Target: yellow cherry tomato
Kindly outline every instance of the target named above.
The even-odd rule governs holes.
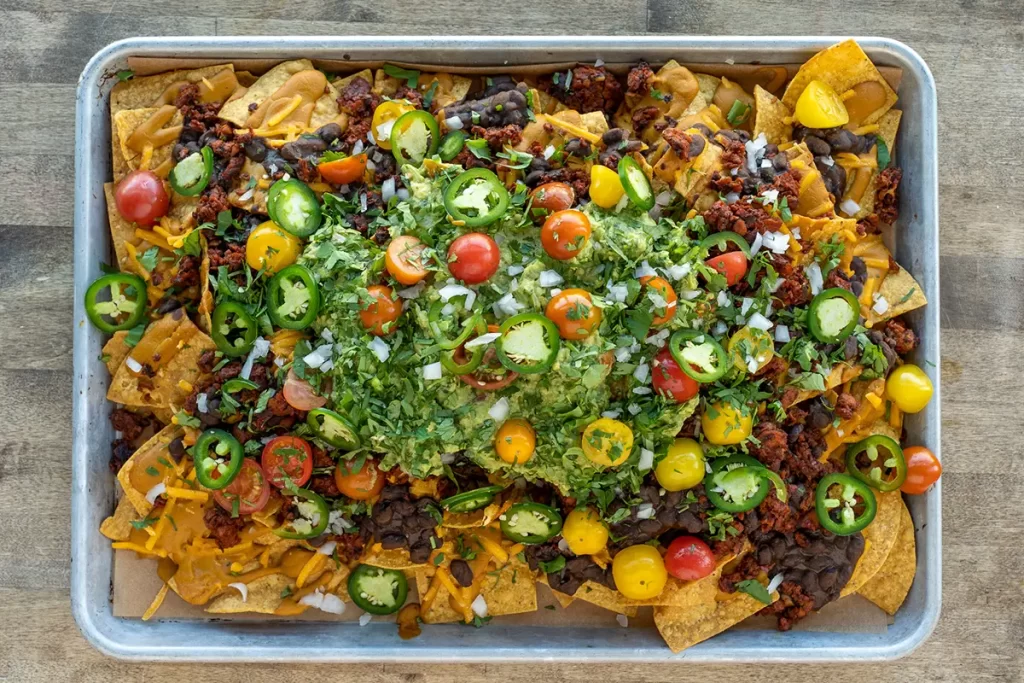
[[[620,178],[617,172],[601,164],[594,164],[591,169],[591,181],[589,192],[591,200],[600,207],[608,209],[614,208],[624,195],[624,189]]]
[[[508,464],[522,464],[527,462],[534,454],[536,443],[536,437],[535,432],[530,423],[522,419],[510,419],[505,422],[498,431],[495,440],[495,448],[500,458]]]
[[[692,488],[703,481],[706,472],[704,452],[699,443],[690,438],[677,438],[669,448],[666,455],[658,464],[655,470],[655,476],[660,486],[666,490],[675,492]]]
[[[752,374],[764,367],[774,357],[774,343],[773,336],[768,332],[760,329],[744,326],[730,337],[728,344],[728,352],[734,366],[744,372]]]
[[[644,544],[627,547],[614,556],[612,567],[615,584],[618,591],[627,598],[635,600],[651,599],[660,595],[666,584],[668,575],[663,558],[655,547]]]
[[[795,109],[795,117],[799,123],[808,128],[828,128],[845,125],[849,122],[849,114],[840,96],[827,84],[818,80],[812,80],[798,98]]]
[[[609,536],[608,530],[602,522],[597,512],[591,507],[577,507],[566,517],[562,530],[562,534],[571,552],[577,555],[589,555],[597,553],[606,547]]]
[[[301,240],[297,237],[279,227],[272,221],[266,221],[258,226],[249,234],[246,244],[246,260],[249,266],[257,270],[265,266],[268,273],[273,274],[296,262],[301,248]]]
[[[905,413],[917,413],[924,409],[931,400],[934,390],[931,380],[920,367],[912,364],[905,364],[892,371],[886,383],[886,391],[889,398]]]
[[[582,449],[586,457],[595,464],[604,467],[615,467],[626,461],[632,452],[634,435],[630,427],[621,421],[609,418],[599,418],[586,427],[582,439]]]
[[[706,440],[715,445],[733,445],[741,443],[751,434],[753,421],[752,415],[742,412],[731,404],[727,402],[716,402],[705,407],[705,412],[701,415],[702,430]]]
[[[374,111],[371,123],[371,131],[378,147],[387,150],[391,150],[390,133],[390,126],[383,131],[377,132],[380,125],[397,120],[401,115],[414,110],[413,106],[403,100],[389,100],[381,103]]]

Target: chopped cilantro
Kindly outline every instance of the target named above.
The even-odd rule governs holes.
[[[134,71],[130,69],[123,69],[116,72],[116,76],[120,82],[126,82],[134,77]]]
[[[400,80],[405,80],[408,88],[412,89],[417,87],[420,72],[417,70],[403,68],[395,65],[387,64],[383,66],[383,70],[387,75]]]
[[[756,599],[764,604],[769,605],[773,602],[765,586],[755,579],[748,579],[736,583],[736,589]]]

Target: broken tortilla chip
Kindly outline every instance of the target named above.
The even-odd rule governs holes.
[[[901,495],[899,490],[885,493],[873,490],[877,504],[877,511],[874,519],[862,532],[865,542],[865,548],[849,580],[840,593],[842,597],[856,592],[877,573],[888,557],[898,536],[900,524]]]
[[[780,100],[757,84],[754,89],[755,109],[755,114],[753,132],[755,138],[763,133],[768,143],[778,145],[788,141],[792,139],[792,123],[787,123],[792,115],[790,109]]]
[[[711,102],[721,82],[720,78],[712,75],[697,73],[693,74],[697,81],[699,91],[705,102]]]
[[[362,564],[388,569],[409,569],[424,566],[421,564],[412,562],[408,550],[401,548],[395,549],[382,549],[364,556],[361,560]]]
[[[134,77],[126,81],[117,83],[112,89],[110,95],[110,108],[112,116],[123,110],[156,107],[165,104],[173,104],[181,86],[187,83],[195,83],[200,85],[200,101],[206,103],[226,100],[238,86],[233,64],[228,63],[187,70],[180,70],[150,76]],[[213,86],[212,91],[207,83]]]
[[[488,616],[497,616],[533,612],[537,610],[536,585],[528,565],[513,559],[499,570],[487,572],[484,576],[476,578],[480,583],[480,594],[486,603]],[[436,595],[420,615],[424,623],[444,623],[463,622],[463,617],[451,604],[449,592],[443,583],[438,586]],[[421,599],[430,589],[432,577],[428,573],[430,569],[421,567],[416,574],[416,583]]]
[[[126,331],[119,331],[114,333],[102,348],[102,355],[105,359],[104,362],[109,372],[113,376],[131,351],[131,347],[127,346],[126,339],[129,333]]]
[[[141,169],[153,171],[158,177],[165,178],[173,166],[171,155],[182,129],[183,119],[181,112],[171,104],[163,107],[126,110],[116,113],[112,118],[123,158],[129,171]]]
[[[901,266],[897,273],[887,275],[882,281],[878,293],[879,297],[875,304],[883,298],[888,305],[886,309],[880,314],[873,307],[869,308],[867,322],[869,327],[927,305],[927,299],[921,286],[910,273]]]
[[[133,528],[132,522],[143,519],[127,496],[122,496],[118,503],[112,516],[105,519],[100,526],[100,532],[108,538],[114,541],[127,541]]]
[[[275,573],[255,579],[247,584],[247,595],[243,595],[236,587],[229,587],[227,592],[213,599],[205,609],[206,612],[214,614],[226,614],[249,613],[273,614],[285,598],[281,595],[294,581],[284,573]]]
[[[338,92],[327,80],[323,72],[316,70],[309,59],[301,59],[281,63],[271,69],[250,86],[242,96],[225,104],[218,113],[220,117],[239,127],[257,129],[269,136],[274,129],[286,131],[290,128],[301,128],[305,130],[314,130],[337,119],[340,115],[337,103]],[[249,109],[252,104],[257,105],[255,109]]]
[[[914,524],[905,502],[900,499],[899,528],[898,535],[888,557],[874,576],[859,589],[857,592],[890,614],[894,615],[905,600],[913,583],[916,570],[916,545]]]
[[[146,494],[155,486],[162,484],[166,485],[178,477],[176,469],[165,465],[160,459],[173,465],[175,459],[170,453],[169,446],[171,442],[183,436],[185,430],[175,425],[168,425],[155,434],[138,449],[133,454],[118,471],[117,478],[124,491],[124,496],[139,514],[144,517],[152,511],[154,505],[146,499]]]

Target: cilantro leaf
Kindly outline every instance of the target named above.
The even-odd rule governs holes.
[[[878,167],[879,171],[884,170],[890,164],[891,160],[890,152],[886,143],[882,137],[875,135],[876,145],[876,154]]]
[[[407,69],[395,65],[387,64],[383,67],[384,72],[389,76],[393,77],[400,80],[405,80],[408,88],[416,88],[420,74],[419,70]]]
[[[144,252],[143,254],[139,255],[137,259],[142,267],[149,271],[153,271],[156,267],[159,255],[159,247],[154,246]]]
[[[565,567],[566,561],[564,556],[559,555],[559,556],[552,560],[547,562],[540,561],[538,565],[542,571],[548,574],[560,572]]]
[[[636,309],[632,309],[626,312],[624,323],[627,329],[637,341],[645,340],[653,322],[653,312]]]
[[[124,69],[126,70],[121,70],[116,73],[119,82],[126,82],[134,77],[134,71],[130,69]]]
[[[476,158],[489,161],[493,160],[490,149],[486,140],[480,139],[472,139],[466,141],[465,145]]]
[[[826,390],[825,375],[815,372],[806,372],[801,374],[789,384],[800,389],[823,392]]]
[[[736,583],[737,590],[751,596],[764,604],[768,605],[772,604],[772,599],[765,586],[753,578]]]
[[[199,419],[186,413],[183,411],[178,411],[175,415],[175,419],[178,425],[185,427],[198,428],[202,427]]]
[[[143,336],[146,329],[146,323],[144,322],[129,330],[125,340],[126,346],[135,347],[139,342]]]

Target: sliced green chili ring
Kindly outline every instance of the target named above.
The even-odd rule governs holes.
[[[467,341],[470,335],[475,331],[481,334],[477,329],[483,320],[479,313],[475,314],[462,323],[462,329],[453,340],[446,337],[442,328],[442,315],[441,311],[445,304],[440,300],[431,305],[428,314],[428,324],[432,335],[440,348],[444,350],[452,350],[457,348]]]
[[[725,252],[728,244],[732,244],[745,254],[749,260],[751,253],[750,246],[743,237],[734,232],[728,231],[723,231],[710,234],[701,241],[700,247],[706,251],[710,251],[713,247]]]
[[[846,452],[847,473],[864,482],[873,488],[883,492],[895,491],[902,486],[907,476],[907,467],[902,449],[896,440],[881,434],[876,434],[849,446]],[[859,460],[862,455],[868,462],[866,472]],[[880,454],[881,449],[887,452],[885,457]]]
[[[440,131],[435,117],[428,112],[421,110],[414,110],[405,113],[396,120],[391,131],[390,140],[393,154],[400,167],[405,164],[410,164],[418,165],[436,152],[440,143]]]
[[[618,174],[623,187],[630,200],[638,207],[648,211],[654,207],[655,198],[651,184],[640,164],[632,156],[626,155],[618,162]]]
[[[468,227],[477,227],[489,225],[504,215],[510,200],[508,191],[494,172],[483,168],[476,168],[461,173],[453,180],[444,193],[444,205],[451,218]]]
[[[453,513],[459,513],[470,512],[484,507],[492,502],[496,494],[500,493],[505,487],[493,485],[461,493],[439,501],[442,508]]]
[[[385,615],[397,612],[405,603],[408,593],[408,582],[401,570],[387,569],[364,564],[359,564],[349,576],[347,586],[349,596],[358,607],[368,613],[376,615]]]
[[[442,161],[449,162],[457,156],[461,152],[464,147],[467,136],[462,130],[452,130],[444,136],[439,146],[438,153]]]
[[[244,447],[232,434],[220,429],[208,429],[199,436],[193,448],[193,461],[197,481],[203,486],[212,490],[219,490],[228,486],[236,477],[241,469],[244,457]],[[223,461],[226,456],[228,461]]]
[[[195,196],[201,193],[207,186],[213,173],[214,167],[213,153],[209,146],[204,146],[201,150],[188,156],[173,167],[168,175],[168,180],[175,192],[183,196]]]
[[[779,501],[784,503],[788,502],[788,488],[786,484],[776,472],[765,467],[762,474],[771,482],[774,487],[776,495]]]
[[[683,371],[694,380],[703,383],[713,382],[724,376],[730,367],[729,357],[721,344],[708,333],[690,329],[676,331],[670,339],[669,348],[672,356]]]
[[[725,457],[720,457],[712,460],[711,465],[712,472],[717,472],[727,468],[731,469],[735,467],[745,466],[750,467],[764,467],[763,463],[751,456],[742,453],[738,453],[733,455]]]
[[[325,500],[317,493],[308,489],[298,488],[290,492],[294,497],[305,499],[296,504],[301,516],[296,518],[273,530],[278,537],[289,539],[308,539],[321,535],[327,528],[329,522],[330,510]]]
[[[562,530],[563,520],[558,511],[549,506],[532,502],[523,502],[512,505],[500,518],[500,527],[505,537],[515,542],[530,545],[544,543],[558,534]]]
[[[272,221],[281,228],[298,237],[307,237],[313,234],[320,226],[322,219],[320,204],[314,192],[305,183],[293,178],[286,180],[279,180],[270,188],[267,199],[267,210]]]
[[[818,482],[815,497],[817,517],[822,527],[834,534],[842,536],[852,535],[868,526],[874,518],[877,511],[877,501],[870,487],[862,481],[846,474],[832,473],[824,477]],[[841,487],[841,492],[834,498],[832,493],[833,487]]]
[[[316,319],[320,306],[320,298],[319,289],[312,273],[305,265],[293,264],[278,272],[269,282],[267,290],[267,313],[275,326],[291,330],[299,330],[307,328]]]
[[[250,351],[253,346],[258,335],[258,326],[254,317],[239,303],[232,301],[226,301],[219,304],[213,312],[211,322],[212,326],[211,335],[218,349],[224,354],[231,357],[236,357],[244,355]]]
[[[557,357],[560,347],[560,336],[557,326],[545,316],[534,313],[522,313],[505,320],[500,327],[501,336],[495,340],[495,348],[499,361],[506,369],[523,374],[532,374],[544,372],[552,367]]]
[[[464,363],[460,363],[456,356],[456,350],[441,351],[440,361],[443,367],[450,373],[456,375],[465,375],[470,374],[476,370],[482,362],[484,354],[484,347],[476,347],[470,351],[470,355]]]
[[[348,451],[356,450],[360,445],[361,440],[356,429],[349,420],[336,412],[325,408],[317,408],[310,411],[307,416],[307,422],[317,437],[334,447]]]
[[[740,465],[734,468],[724,467],[708,474],[704,481],[705,492],[710,502],[717,508],[730,513],[745,512],[758,506],[767,496],[771,487],[769,479],[764,473],[765,467],[761,466]]]
[[[143,320],[146,312],[146,304],[148,300],[146,282],[140,277],[127,273],[110,273],[95,280],[86,290],[84,304],[86,314],[92,324],[101,331],[107,334],[134,328]],[[101,301],[97,299],[104,290],[109,290],[110,301]],[[115,320],[120,315],[127,316],[120,322],[107,322],[106,316]]]
[[[233,378],[224,383],[221,388],[223,392],[229,393],[245,390],[257,390],[260,388],[258,384],[250,380],[242,378]]]
[[[850,336],[858,323],[860,316],[860,303],[854,293],[842,288],[836,287],[821,291],[811,302],[807,319],[809,330],[815,338],[824,343],[840,343]]]

